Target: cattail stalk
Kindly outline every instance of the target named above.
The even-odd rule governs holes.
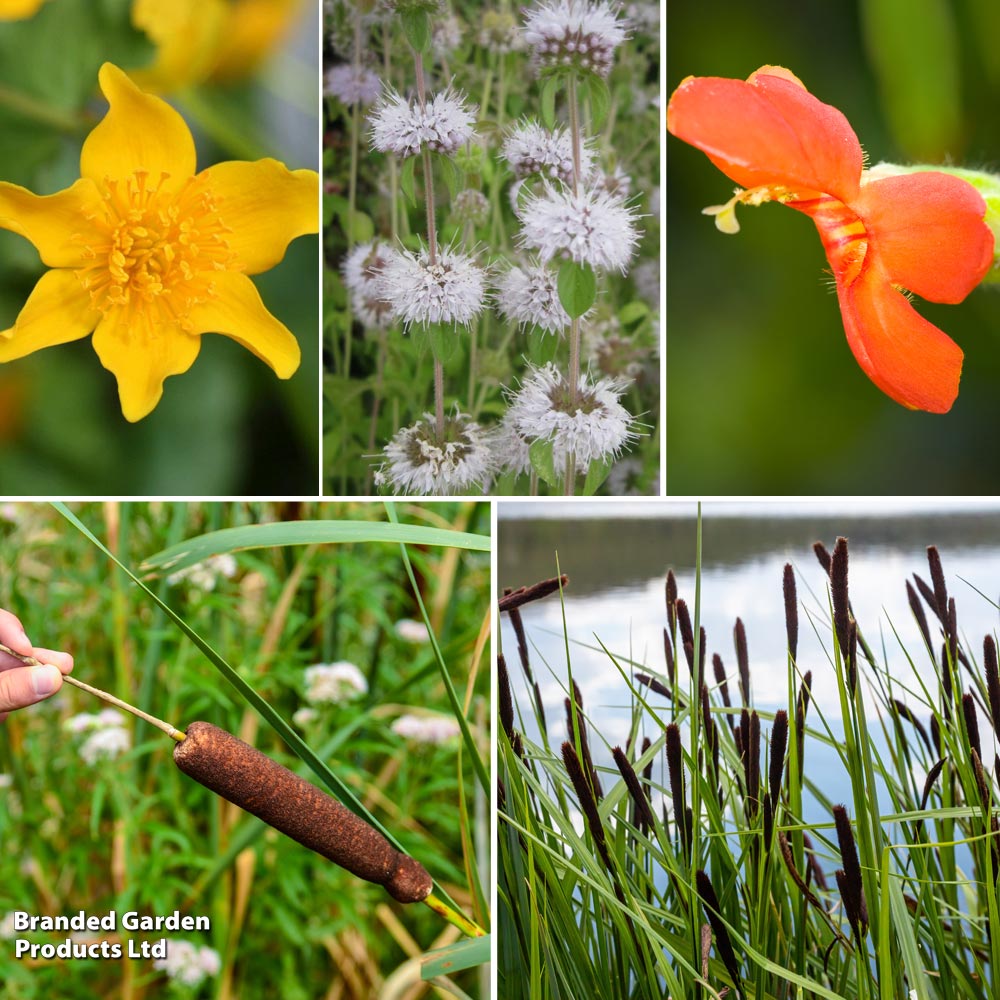
[[[741,619],[737,617],[734,629],[734,640],[737,658],[739,677],[739,686],[743,706],[750,706],[750,683],[748,649],[745,628]]]
[[[831,561],[830,575],[834,622],[834,626],[842,656],[846,663],[849,655],[850,640],[849,623],[850,619],[848,589],[848,547],[846,538],[838,536]]]
[[[998,671],[998,659],[996,646],[991,635],[985,635],[984,640],[984,668],[991,719],[995,733],[1000,737],[1000,671]]]
[[[739,966],[728,930],[721,917],[721,907],[710,878],[705,871],[699,869],[696,873],[696,886],[708,919],[716,938],[716,944],[719,955],[737,989],[742,993],[743,987]]]
[[[786,563],[783,572],[783,593],[785,609],[786,633],[789,655],[794,662],[797,656],[798,627],[797,598],[794,570],[790,563]]]
[[[836,878],[841,894],[846,915],[860,942],[867,932],[869,922],[861,869],[855,840],[845,805],[833,806],[833,811],[841,854],[843,869],[836,872]]]
[[[654,818],[647,795],[632,765],[620,747],[616,746],[612,752],[616,765],[621,773],[632,800],[633,806],[634,825],[640,829],[649,831],[654,825]]]
[[[679,727],[672,723],[666,726],[665,734],[666,738],[665,747],[676,824],[680,835],[682,849],[687,856],[690,850],[691,832],[687,817],[682,745]]]

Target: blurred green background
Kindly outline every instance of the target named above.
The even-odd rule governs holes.
[[[114,377],[101,366],[88,338],[0,366],[0,493],[8,495],[121,494],[127,495],[314,494],[318,487],[318,237],[295,239],[281,265],[254,278],[267,308],[297,335],[303,362],[292,379],[282,382],[260,361],[229,338],[205,334],[200,355],[189,373],[166,380],[163,399],[152,414],[133,426],[121,416]],[[107,108],[96,92],[97,69],[108,58],[128,70],[148,65],[155,54],[151,42],[131,25],[134,0],[51,0],[30,20],[0,23],[0,177],[46,195],[70,185],[79,175],[80,143]],[[317,168],[318,65],[316,5],[308,0],[286,0],[272,5],[284,34],[276,34],[264,61],[240,79],[222,84],[207,80],[164,95],[181,112],[196,136],[199,170],[219,161],[274,156],[293,168]],[[0,328],[9,328],[44,268],[30,242],[0,230]],[[255,16],[246,0],[225,0],[234,12]]]
[[[668,382],[667,487],[670,494],[996,494],[1000,475],[982,443],[1000,416],[1000,299],[993,291],[977,290],[960,306],[939,306],[915,300],[918,311],[956,340],[966,354],[960,394],[949,415],[910,412],[889,399],[867,379],[848,348],[827,264],[814,225],[805,217],[776,205],[740,210],[741,234],[722,235],[700,209],[728,200],[734,185],[698,151],[671,137],[668,141]],[[696,4],[674,0],[668,14],[668,93],[690,74],[744,78],[764,63],[783,65],[795,72],[815,96],[845,112],[868,155],[868,162],[933,162],[996,170],[1000,144],[996,115],[1000,102],[1000,7],[994,0],[860,0],[845,3],[709,0]]]

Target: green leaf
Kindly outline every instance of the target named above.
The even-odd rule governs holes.
[[[553,453],[554,449],[553,441],[545,439],[538,439],[531,443],[529,450],[529,456],[532,467],[540,479],[549,485],[555,487],[559,486],[563,477],[555,470]]]
[[[417,525],[329,520],[295,522],[281,522],[224,529],[192,538],[170,547],[146,559],[141,566],[143,572],[156,575],[174,572],[202,561],[213,555],[257,548],[314,544],[403,543],[421,545],[440,545],[478,551],[490,551],[489,537]]]
[[[354,243],[364,243],[372,240],[374,236],[374,224],[370,216],[363,212],[356,210],[352,213],[348,213],[349,224],[345,225],[346,232],[352,238]]]
[[[440,976],[451,976],[457,972],[484,964],[490,960],[491,935],[461,940],[447,947],[428,952],[421,961],[421,978],[425,981]]]
[[[429,49],[432,35],[429,15],[427,11],[419,10],[417,11],[402,11],[401,17],[403,33],[411,47],[418,53],[425,53]]]
[[[459,335],[455,326],[441,323],[427,325],[427,331],[432,351],[435,357],[443,364],[447,363],[455,354],[459,346]]]
[[[567,260],[561,265],[558,275],[557,283],[560,302],[571,318],[579,318],[589,310],[596,300],[596,277],[593,270],[588,266],[579,264],[572,260]]]
[[[542,86],[540,95],[541,107],[541,115],[543,123],[550,131],[556,127],[555,99],[562,81],[560,75],[554,74],[547,77]]]
[[[399,177],[399,181],[400,189],[411,205],[416,205],[416,200],[414,190],[414,180],[416,157],[410,156],[404,162]]]
[[[596,75],[591,75],[587,78],[586,86],[589,99],[591,116],[591,127],[593,131],[600,131],[607,119],[611,103],[611,94],[605,79]]]
[[[452,199],[464,187],[464,174],[452,158],[441,154],[435,158],[438,165],[438,169],[446,184]]]
[[[583,486],[583,496],[593,496],[607,478],[615,463],[615,457],[608,454],[605,458],[593,461],[589,464]]]
[[[624,328],[638,326],[649,314],[649,306],[644,302],[637,300],[628,303],[620,309],[618,315],[619,321]]]
[[[558,352],[561,341],[559,337],[545,331],[537,326],[532,326],[527,338],[528,344],[528,355],[532,363],[539,366],[544,365],[554,360]]]

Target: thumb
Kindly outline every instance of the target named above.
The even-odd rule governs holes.
[[[30,705],[42,700],[60,689],[62,682],[62,675],[58,668],[50,665],[32,667],[17,667],[0,672],[0,713],[4,713]]]

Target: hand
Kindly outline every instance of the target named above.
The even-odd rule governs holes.
[[[67,653],[32,646],[18,618],[10,612],[0,609],[0,643],[23,655],[33,657],[42,662],[44,666],[27,666],[17,659],[0,651],[0,721],[4,720],[10,711],[28,706],[44,699],[58,691],[62,684],[62,675],[70,672],[73,668],[73,657]]]

